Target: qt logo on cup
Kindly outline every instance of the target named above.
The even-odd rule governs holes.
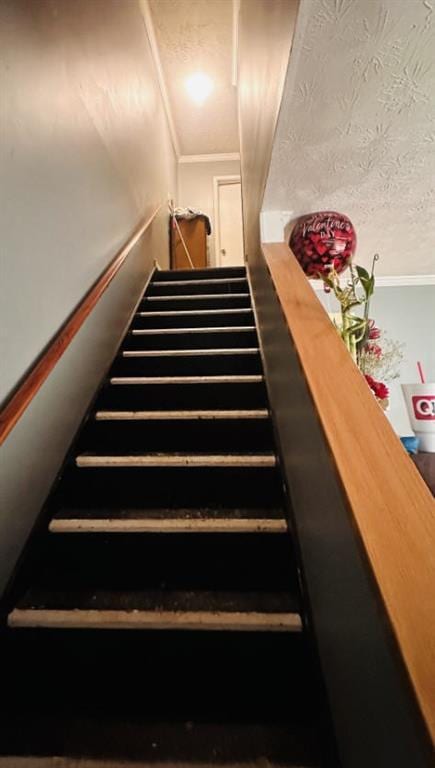
[[[414,414],[416,420],[435,420],[435,396],[431,395],[423,396],[425,395],[412,395],[412,402]]]
[[[403,384],[402,389],[406,405],[410,420],[410,424],[417,437],[419,438],[421,451],[435,453],[435,381],[430,382],[410,384]]]

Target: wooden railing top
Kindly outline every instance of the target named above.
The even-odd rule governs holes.
[[[122,266],[125,260],[135,245],[155,218],[161,207],[160,204],[147,219],[141,222],[113,259],[100,277],[90,289],[83,299],[67,320],[24,378],[12,396],[0,412],[0,445],[2,444],[31,402],[87,318]]]
[[[435,742],[435,501],[376,401],[292,253],[285,243],[263,244],[263,252],[340,477],[358,530],[380,592],[426,724]]]

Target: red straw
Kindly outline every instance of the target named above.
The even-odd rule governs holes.
[[[421,362],[417,361],[417,366],[421,382],[423,385],[425,382],[425,378],[422,367]]]

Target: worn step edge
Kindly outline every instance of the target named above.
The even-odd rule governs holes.
[[[144,329],[132,329],[131,331],[132,335],[157,335],[178,334],[176,335],[187,333],[192,334],[201,333],[199,334],[210,333],[228,333],[251,332],[256,330],[255,326],[213,326],[211,327],[204,327],[168,328]]]
[[[235,355],[242,355],[259,354],[259,347],[250,347],[248,348],[239,348],[195,349],[191,350],[187,349],[176,350],[126,350],[122,352],[122,356],[127,358],[146,357],[150,357],[193,356],[197,357],[204,356]]]
[[[172,316],[176,316],[207,315],[245,313],[251,313],[253,312],[252,308],[225,308],[221,309],[211,309],[189,310],[156,311],[145,312],[143,311],[135,313],[137,317],[148,317],[161,316],[165,317]]]
[[[210,768],[210,761],[184,760],[159,761],[140,760],[125,758],[115,760],[108,758],[100,759],[96,758],[56,757],[49,756],[39,757],[25,757],[13,755],[5,757],[0,756],[0,768]],[[277,761],[259,762],[258,758],[254,757],[241,762],[225,761],[224,768],[274,768],[278,768]],[[291,758],[285,762],[285,768],[316,768],[312,762],[308,763],[294,762]],[[183,727],[190,727],[189,724]]]
[[[144,296],[142,300],[145,301],[169,301],[190,300],[211,299],[215,300],[217,299],[250,298],[250,293],[230,293],[216,294],[211,294],[188,294],[178,295],[174,294],[172,295],[150,296]]]
[[[258,410],[210,410],[156,411],[97,411],[94,416],[95,420],[100,421],[171,420],[197,420],[244,419],[267,419],[269,415],[268,409],[260,409]]]
[[[51,533],[121,533],[125,532],[132,533],[272,533],[288,533],[286,519],[250,519],[246,518],[232,519],[194,519],[178,518],[156,519],[125,519],[113,517],[109,519],[69,518],[55,518],[50,522],[49,529]]]
[[[209,630],[244,631],[273,631],[300,632],[302,628],[301,616],[297,613],[226,612],[190,611],[147,611],[93,610],[15,609],[8,615],[8,626],[12,628],[25,627],[104,629]]]
[[[249,455],[237,454],[231,455],[173,454],[119,455],[86,455],[82,454],[76,457],[76,465],[81,468],[90,467],[259,467],[263,468],[276,466],[276,457],[272,454],[265,454]]]
[[[210,384],[229,383],[233,384],[242,383],[259,383],[264,381],[263,375],[217,375],[215,376],[169,376],[161,377],[151,376],[147,377],[135,376],[124,376],[112,377],[109,384],[116,385],[132,385],[155,384]]]

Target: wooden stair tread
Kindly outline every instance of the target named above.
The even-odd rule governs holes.
[[[119,455],[113,453],[109,455],[86,453],[81,454],[76,457],[76,466],[81,468],[90,467],[177,467],[183,468],[196,467],[246,467],[269,468],[276,466],[276,457],[273,453],[257,454],[226,454],[216,455],[205,452],[192,454],[180,453],[159,453]]]
[[[141,336],[192,334],[238,333],[243,333],[247,332],[251,333],[256,331],[255,325],[241,325],[237,326],[219,326],[197,327],[184,327],[180,328],[176,327],[168,328],[132,329],[131,331],[132,335]]]
[[[68,508],[59,510],[48,526],[51,533],[74,533],[78,532],[91,533],[99,532],[176,533],[286,533],[288,529],[286,521],[280,509],[263,510],[249,509],[157,509],[153,510],[139,509],[81,509]]]
[[[199,357],[202,355],[254,355],[259,353],[259,347],[232,347],[223,349],[215,348],[217,349],[127,349],[122,352],[122,357],[161,357],[162,355],[166,357],[187,357],[192,356]]]
[[[78,532],[89,533],[127,532],[132,533],[227,533],[287,533],[287,524],[285,519],[261,518],[167,518],[161,519],[141,517],[118,517],[114,514],[110,517],[104,518],[100,516],[95,518],[70,517],[66,518],[58,517],[50,521],[49,530],[53,533],[74,533]]]
[[[225,299],[229,298],[232,299],[236,298],[237,299],[244,298],[250,299],[250,294],[246,292],[241,293],[227,293],[183,294],[145,296],[143,297],[142,301],[169,301],[192,300],[197,300],[210,299],[214,300],[219,299]]]
[[[191,420],[236,419],[266,419],[270,416],[268,409],[222,410],[193,410],[181,410],[173,411],[169,410],[157,411],[130,411],[126,410],[108,411],[97,410],[94,415],[95,420],[186,420]]]
[[[8,623],[10,627],[33,627],[105,629],[139,629],[205,631],[213,630],[230,631],[275,631],[300,632],[302,628],[300,615],[291,613],[261,613],[257,612],[243,613],[235,611],[161,611],[157,610],[143,611],[139,609],[128,611],[105,609],[74,609],[70,610],[54,609],[16,609],[9,616]]]
[[[214,315],[223,314],[224,316],[228,314],[246,314],[244,313],[252,314],[252,308],[222,308],[218,309],[175,310],[165,311],[138,311],[135,316],[148,318],[153,316],[162,317],[187,316],[208,315]]]
[[[264,381],[263,375],[227,375],[205,376],[168,376],[116,376],[110,378],[110,385],[136,385],[157,384],[161,385],[188,384],[241,384],[260,383]]]
[[[233,348],[199,349],[173,349],[151,350],[122,350],[122,357],[154,357],[165,356],[169,357],[174,356],[212,356],[227,355],[231,356],[236,355],[254,355],[260,352],[258,347],[253,347],[249,348]]]

